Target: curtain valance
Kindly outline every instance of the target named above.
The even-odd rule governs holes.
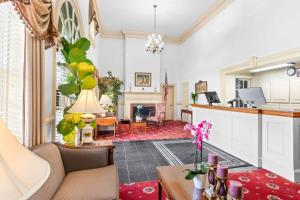
[[[32,36],[40,39],[45,40],[45,49],[55,45],[56,39],[58,35],[57,31],[53,22],[53,13],[51,0],[0,0],[0,3],[10,1],[14,4],[17,10]]]

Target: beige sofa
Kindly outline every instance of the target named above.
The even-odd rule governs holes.
[[[65,148],[64,146],[53,144],[46,144],[37,146],[30,151],[19,143],[10,133],[8,129],[4,126],[4,123],[0,121],[0,193],[1,199],[12,200],[19,199],[42,200],[114,200],[119,199],[119,183],[117,169],[114,165],[109,165],[109,157],[107,148]]]

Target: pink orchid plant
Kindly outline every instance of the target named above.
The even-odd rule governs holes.
[[[206,120],[202,120],[197,126],[190,124],[185,125],[184,130],[189,131],[191,131],[191,133],[193,137],[193,143],[196,144],[195,151],[194,163],[195,169],[193,170],[186,170],[190,172],[188,174],[186,177],[187,180],[189,180],[193,178],[198,174],[203,174],[207,173],[208,168],[206,164],[207,163],[202,162],[202,143],[203,139],[208,140],[209,138],[210,131],[212,127],[212,124]],[[197,162],[198,154],[200,151],[200,167],[198,170]]]
[[[184,128],[184,130],[189,131],[191,131],[191,133],[194,138],[193,144],[194,142],[197,146],[197,149],[199,152],[202,146],[202,142],[204,137],[207,141],[209,138],[210,130],[212,126],[213,125],[209,122],[205,120],[203,120],[196,126],[195,126],[191,124],[187,124]]]

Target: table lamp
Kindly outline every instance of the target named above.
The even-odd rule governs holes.
[[[103,108],[101,113],[101,117],[105,117],[106,115],[105,110],[106,112],[106,108],[104,107],[109,107],[107,106],[112,105],[112,103],[111,98],[107,95],[102,95],[100,100],[100,104],[102,107]]]
[[[91,113],[99,113],[101,109],[100,105],[95,94],[94,90],[81,90],[80,94],[79,94],[78,98],[74,104],[69,110],[68,112],[71,113],[84,113],[81,115],[81,119],[86,123],[86,127],[82,129],[82,143],[84,144],[93,142],[93,136],[92,138],[93,133],[93,129],[89,123],[95,120],[95,115]]]

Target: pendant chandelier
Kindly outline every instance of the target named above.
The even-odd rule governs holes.
[[[148,42],[146,44],[146,51],[154,54],[158,53],[157,54],[161,53],[164,48],[164,42],[162,42],[162,38],[160,34],[156,33],[156,11],[157,5],[154,5],[154,33],[148,35]]]

